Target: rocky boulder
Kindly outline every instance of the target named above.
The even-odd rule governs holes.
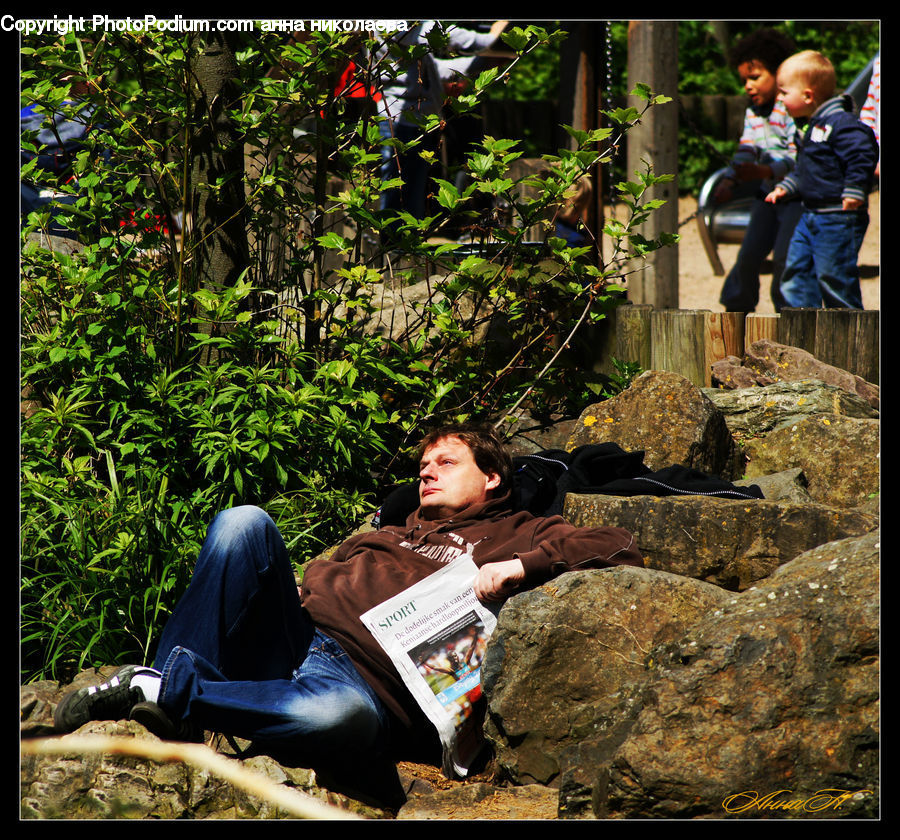
[[[399,812],[396,819],[403,820],[451,819],[462,820],[549,820],[557,819],[558,795],[555,790],[536,784],[507,788],[481,782],[421,794],[413,794]]]
[[[817,380],[800,380],[789,382],[778,382],[767,386],[727,389],[707,388],[702,391],[724,415],[729,430],[739,440],[764,435],[780,426],[796,422],[812,414],[826,413],[861,419],[875,418],[880,413],[869,402],[855,394],[833,385],[829,385]]]
[[[656,645],[679,638],[685,630],[728,599],[730,594],[714,586],[663,572],[629,567],[568,573],[508,601],[501,610],[483,666],[482,679],[489,702],[484,731],[494,747],[497,762],[504,777],[518,784],[559,785],[560,751],[610,727],[622,688],[644,674],[646,653]]]
[[[648,674],[632,695],[636,699],[612,736],[598,735],[592,754],[600,760],[589,770],[584,766],[563,768],[561,810],[599,817],[720,817],[732,814],[760,817],[877,817],[879,794],[879,535],[872,534],[819,546],[776,570],[765,582],[717,607],[674,643],[658,647],[647,658]],[[594,779],[587,792],[582,781],[589,775]]]
[[[633,533],[647,567],[712,583],[729,590],[744,590],[771,574],[781,565],[807,550],[828,541],[866,534],[878,527],[878,517],[861,511],[840,509],[820,504],[761,500],[739,501],[699,496],[641,496],[619,497],[588,494],[568,494],[563,515],[576,526],[593,527],[602,525],[623,527]]]
[[[759,488],[766,500],[805,503],[813,502],[808,490],[808,483],[802,469],[798,468],[792,468],[767,475],[735,481],[734,484],[739,487],[755,486]]]
[[[839,507],[855,507],[863,504],[878,493],[880,478],[880,421],[876,419],[859,419],[831,413],[812,415],[789,425],[780,427],[759,438],[745,441],[744,450],[748,460],[745,476],[749,479],[793,468],[801,468],[806,478],[811,497],[819,503]]]
[[[637,377],[627,389],[615,397],[588,407],[580,416],[566,447],[569,451],[583,444],[615,442],[627,451],[645,451],[644,463],[651,469],[659,469],[674,464],[682,464],[709,474],[729,479],[739,478],[741,470],[739,448],[728,428],[723,414],[703,392],[682,376],[668,371],[648,371]]]
[[[124,817],[135,819],[271,819],[297,817],[297,813],[278,805],[277,796],[266,796],[266,790],[286,789],[306,794],[318,816],[349,815],[364,817],[383,816],[385,812],[319,787],[314,770],[286,767],[261,754],[239,761],[241,771],[250,784],[237,784],[205,767],[179,760],[178,746],[167,747],[167,760],[117,751],[114,741],[125,738],[138,752],[143,741],[151,748],[161,742],[137,723],[129,721],[90,722],[78,730],[77,736],[108,738],[110,745],[109,752],[84,752],[74,748],[70,754],[24,755],[21,768],[21,817],[28,819],[104,819]],[[187,745],[195,751],[198,745]]]
[[[712,365],[713,382],[725,388],[743,388],[755,385],[769,385],[775,382],[786,382],[815,379],[861,397],[876,409],[879,405],[880,387],[846,371],[823,362],[803,349],[780,344],[769,339],[762,339],[753,343],[742,358],[730,356]]]

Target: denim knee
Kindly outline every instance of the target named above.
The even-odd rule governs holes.
[[[260,507],[253,505],[243,505],[223,510],[217,514],[210,527],[210,532],[214,531],[229,535],[233,535],[250,529],[276,527],[274,522],[269,515]]]
[[[349,691],[340,691],[321,696],[317,702],[310,702],[309,698],[298,695],[296,703],[283,711],[295,717],[297,730],[307,749],[348,750],[371,750],[379,744],[383,724],[375,708],[362,695]]]
[[[282,548],[283,541],[275,523],[269,515],[259,507],[251,505],[244,505],[222,511],[215,517],[208,530],[201,555],[205,555],[205,559],[215,558],[219,561],[227,559],[231,561],[236,558],[255,559],[257,567],[261,561],[266,566],[270,556]]]

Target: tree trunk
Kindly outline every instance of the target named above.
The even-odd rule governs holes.
[[[230,287],[249,263],[245,193],[243,185],[244,150],[241,138],[227,113],[228,104],[234,100],[236,90],[236,64],[232,39],[227,34],[213,31],[197,34],[200,51],[195,66],[196,98],[192,121],[193,128],[191,140],[192,167],[193,273],[196,286],[217,290]]]

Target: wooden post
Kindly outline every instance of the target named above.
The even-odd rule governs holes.
[[[852,373],[874,383],[878,383],[878,325],[880,313],[876,310],[834,309],[821,309],[817,315],[813,355],[819,360]]]
[[[767,338],[777,342],[777,332],[780,322],[780,316],[776,314],[768,314],[748,313],[745,318],[744,325],[744,352],[748,352],[753,342]]]
[[[678,233],[678,21],[634,20],[629,22],[628,39],[628,90],[633,89],[637,83],[648,85],[653,95],[663,94],[672,98],[671,102],[651,107],[627,135],[627,181],[637,181],[635,171],[644,172],[649,163],[655,175],[670,174],[677,176],[670,182],[659,184],[648,191],[647,198],[666,200],[665,204],[653,212],[641,228],[642,235],[651,240],[664,232]],[[650,253],[645,260],[643,269],[630,277],[628,298],[637,303],[649,303],[660,309],[678,306],[678,245],[672,245]],[[630,96],[627,103],[641,109],[647,102]]]
[[[643,370],[651,370],[651,329],[650,318],[653,308],[650,304],[621,305],[615,310],[616,326],[616,356],[621,362],[638,362]]]
[[[838,309],[823,309],[817,313],[815,325],[815,334],[813,348],[810,352],[820,361],[848,371],[852,362],[849,353],[850,349],[847,345],[850,310]]]
[[[851,371],[865,380],[874,384],[880,384],[880,310],[854,310],[854,330],[848,344],[854,348],[853,357],[855,363]]]
[[[742,357],[744,350],[744,326],[745,314],[740,312],[707,312],[704,320],[705,360],[705,377],[707,387],[712,385],[711,367],[714,363],[728,356]]]
[[[775,339],[780,344],[800,348],[814,354],[815,348],[817,315],[822,310],[811,308],[784,308],[780,314],[777,335]]]
[[[705,387],[709,380],[709,374],[706,362],[705,321],[706,310],[692,310],[666,309],[651,312],[651,365],[653,370],[665,370],[677,373],[689,380],[698,387]]]

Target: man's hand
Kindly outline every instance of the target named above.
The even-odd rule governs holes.
[[[525,575],[523,564],[519,558],[514,558],[510,560],[488,563],[480,567],[474,585],[474,593],[479,600],[487,602],[502,601],[516,590],[524,579]]]
[[[786,190],[783,187],[777,186],[765,197],[765,201],[771,203],[775,203],[787,194]]]
[[[863,201],[861,199],[844,197],[842,200],[842,209],[845,211],[851,211],[859,209],[863,205]]]

